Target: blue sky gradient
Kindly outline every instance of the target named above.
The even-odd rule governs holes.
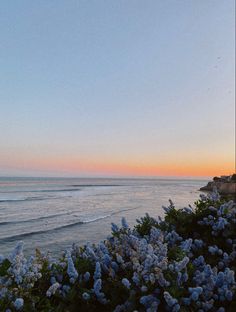
[[[1,1],[0,18],[0,129],[0,175],[137,175],[161,175],[199,175],[208,175],[232,171],[234,167],[234,85],[235,81],[234,38],[235,21],[233,0],[224,1],[216,0],[118,1],[34,1]]]

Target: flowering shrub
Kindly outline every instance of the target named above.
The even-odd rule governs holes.
[[[14,251],[7,257],[0,256],[0,311],[113,311],[117,312],[128,311],[200,311],[236,311],[236,285],[234,276],[236,265],[236,204],[232,201],[226,201],[219,198],[218,194],[214,193],[206,197],[203,194],[193,207],[189,207],[177,210],[171,201],[169,207],[164,207],[166,218],[157,220],[147,215],[139,220],[134,228],[130,229],[124,217],[120,228],[112,223],[112,235],[104,241],[96,245],[88,244],[82,247],[74,245],[71,249],[66,251],[59,260],[55,260],[48,254],[43,254],[36,250],[35,256],[25,259],[23,252],[23,242],[18,243]]]

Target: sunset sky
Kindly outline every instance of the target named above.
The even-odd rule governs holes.
[[[235,27],[234,0],[155,0],[151,1],[139,0],[91,0],[11,1],[3,0],[0,5],[0,176],[190,176],[211,176],[232,173],[235,169],[235,129],[235,82],[234,31]]]

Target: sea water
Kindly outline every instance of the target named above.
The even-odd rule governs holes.
[[[54,255],[58,255],[74,243],[81,245],[86,242],[95,243],[109,236],[111,222],[119,224],[122,217],[125,217],[130,226],[134,225],[137,218],[143,217],[146,212],[154,217],[163,216],[163,205],[167,206],[170,197],[175,204],[177,208],[185,207],[197,200],[199,196],[199,188],[206,184],[206,180],[183,179],[139,178],[132,179],[84,178],[0,178],[0,254],[8,254],[19,240],[24,240],[26,253],[33,253],[36,247],[44,251],[48,250]]]

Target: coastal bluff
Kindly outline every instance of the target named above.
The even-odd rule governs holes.
[[[212,181],[208,182],[207,185],[200,188],[200,191],[209,191],[209,192],[213,191],[214,188],[216,188],[220,195],[232,195],[236,196],[236,174],[233,174],[228,176],[214,177]]]

